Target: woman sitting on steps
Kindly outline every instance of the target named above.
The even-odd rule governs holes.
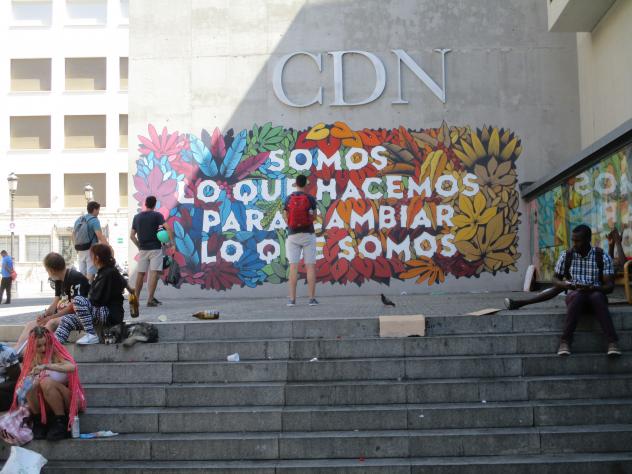
[[[87,298],[79,296],[75,297],[72,302],[75,312],[63,316],[55,334],[60,343],[66,343],[72,330],[79,331],[83,330],[87,333],[78,340],[76,344],[95,344],[100,342],[95,330],[95,325],[108,326],[119,324],[124,320],[123,293],[127,287],[131,297],[134,291],[117,269],[111,247],[105,244],[96,244],[89,249],[97,272],[92,284]]]
[[[80,382],[76,364],[73,358],[57,340],[47,328],[39,326],[31,330],[25,350],[21,373],[17,383],[11,410],[17,409],[20,396],[25,396],[29,408],[32,414],[33,422],[33,435],[35,439],[46,439],[53,441],[66,438],[78,412],[84,410],[86,406],[84,392]],[[52,412],[53,416],[49,418],[48,412]]]

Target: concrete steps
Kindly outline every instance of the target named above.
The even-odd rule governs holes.
[[[78,361],[89,405],[81,420],[82,432],[110,429],[122,434],[111,439],[67,440],[58,443],[34,442],[28,446],[51,460],[45,472],[316,472],[497,473],[510,471],[534,473],[632,472],[632,357],[632,317],[615,310],[613,320],[619,332],[624,357],[607,359],[603,337],[592,320],[581,321],[571,358],[555,356],[563,315],[521,311],[479,317],[451,316],[427,318],[427,337],[381,339],[376,319],[364,318],[255,321],[219,321],[159,324],[160,342],[125,349],[120,346],[69,346]],[[227,354],[240,352],[240,363],[226,362]],[[8,455],[7,446],[0,448],[0,459]]]
[[[574,425],[579,419],[584,424],[611,424],[632,423],[632,399],[590,400],[574,400],[495,402],[416,404],[353,405],[345,406],[220,406],[198,407],[151,407],[91,408],[81,417],[82,428],[87,432],[99,430],[104,419],[108,419],[110,429],[117,432],[159,433],[241,432],[295,431],[380,430],[431,429],[456,429],[502,427],[559,426]]]
[[[163,474],[194,473],[215,473],[302,474],[323,473],[416,474],[505,474],[509,472],[520,474],[564,474],[627,473],[632,465],[632,455],[624,454],[595,454],[551,455],[491,456],[472,457],[468,456],[433,458],[343,459],[313,461],[309,460],[253,461],[185,462],[95,462],[88,466],[77,462],[51,463],[46,467],[46,471],[57,474],[77,472],[107,474],[125,472],[133,474],[144,474],[156,472]]]
[[[537,454],[603,453],[628,452],[632,443],[632,425],[587,425],[543,427],[480,428],[476,429],[348,431],[227,433],[144,433],[124,434],[114,438],[91,440],[65,440],[54,444],[44,441],[34,441],[28,446],[52,461],[121,461],[183,461],[311,459],[428,457],[453,456],[481,456]],[[8,446],[2,446],[1,454],[8,455]]]
[[[276,340],[222,340],[212,341],[161,342],[154,344],[139,344],[127,350],[112,344],[89,347],[69,346],[76,360],[81,363],[92,362],[192,362],[197,361],[216,362],[225,361],[228,354],[238,352],[242,361],[249,360],[309,360],[315,357],[319,359],[350,359],[396,357],[425,357],[479,355],[553,354],[559,342],[559,333],[507,333],[507,334],[431,336],[420,338],[405,338],[383,339],[379,338]],[[604,340],[595,333],[579,332],[573,345],[573,353],[601,352],[605,349]],[[619,331],[621,346],[632,347],[632,331]]]

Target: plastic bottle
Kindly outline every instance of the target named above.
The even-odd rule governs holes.
[[[78,416],[75,416],[73,420],[71,435],[72,435],[72,438],[79,438],[80,436],[80,421]]]

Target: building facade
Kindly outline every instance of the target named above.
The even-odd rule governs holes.
[[[281,0],[272,2],[183,0],[179,2],[138,0],[130,4],[130,135],[143,137],[131,145],[130,172],[133,177],[130,208],[139,208],[146,194],[158,194],[160,209],[176,231],[177,255],[186,283],[181,292],[203,289],[241,291],[253,295],[283,294],[287,268],[282,204],[299,172],[310,175],[310,189],[319,199],[317,274],[324,293],[373,292],[384,285],[403,291],[457,291],[519,288],[530,260],[525,207],[518,194],[518,185],[552,173],[580,148],[580,108],[576,33],[547,31],[547,2],[536,0],[313,1]]]
[[[84,187],[91,185],[94,199],[102,204],[100,220],[121,264],[127,261],[128,115],[128,69],[129,29],[128,0],[9,0],[0,5],[0,40],[4,46],[0,52],[0,144],[2,183],[11,171],[19,177],[14,202],[14,257],[17,263],[19,292],[24,294],[46,288],[47,277],[41,265],[42,257],[50,251],[59,251],[72,264],[75,258],[71,237],[72,224],[85,210]],[[4,183],[0,195],[0,247],[10,251],[10,196]]]
[[[622,235],[623,250],[627,256],[632,256],[632,90],[629,86],[632,81],[632,58],[629,53],[629,45],[632,40],[632,2],[623,0],[605,0],[601,2],[585,2],[569,0],[554,0],[548,3],[549,27],[553,32],[569,32],[576,35],[577,47],[582,149],[578,154],[569,154],[556,172],[542,175],[534,184],[524,189],[523,196],[528,202],[532,246],[530,250],[532,261],[538,271],[539,279],[549,281],[553,274],[554,265],[561,252],[570,246],[571,230],[580,223],[589,224],[593,232],[593,244],[608,248],[607,236],[615,227]]]

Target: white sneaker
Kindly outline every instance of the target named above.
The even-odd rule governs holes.
[[[86,345],[97,344],[101,341],[99,341],[99,337],[95,334],[86,333],[83,337],[76,341],[76,344],[81,345]]]

